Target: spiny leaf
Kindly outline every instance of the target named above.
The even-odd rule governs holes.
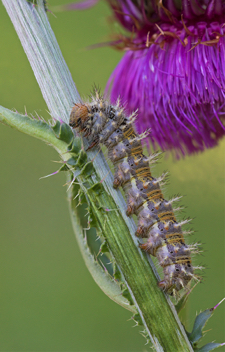
[[[69,153],[73,154],[78,155],[82,147],[81,139],[78,137],[74,137],[70,144],[69,144],[67,149]]]
[[[65,164],[63,165],[62,165],[58,171],[60,172],[61,171],[69,171],[69,169],[67,165]]]
[[[206,323],[211,316],[214,310],[214,308],[210,308],[212,309],[208,309],[198,315],[195,320],[193,329],[191,333],[188,333],[189,340],[193,343],[194,343],[201,339],[203,335],[202,330],[204,327]]]
[[[126,288],[122,291],[122,296],[128,300],[130,304],[130,305],[134,305],[134,303],[130,294],[129,290]]]
[[[81,168],[87,163],[87,155],[85,151],[84,150],[80,150],[77,162],[77,165],[80,169]]]
[[[101,195],[99,194],[103,193],[104,190],[102,185],[99,181],[98,183],[96,183],[91,187],[87,190],[90,192],[93,191],[93,193],[95,193],[97,195]]]
[[[78,184],[74,184],[69,190],[70,209],[71,215],[73,221],[73,225],[76,231],[75,232],[82,255],[89,270],[93,278],[106,295],[114,301],[134,313],[136,313],[136,308],[130,305],[127,299],[122,296],[122,291],[119,285],[107,274],[91,252],[88,246],[87,240],[83,235],[83,231],[81,231],[81,226],[79,214],[79,211],[83,211],[82,207],[79,206],[79,203],[75,197],[80,191]],[[93,219],[93,224],[95,221],[95,219],[90,208],[89,211],[89,217]],[[95,227],[98,228],[98,226]]]
[[[194,351],[199,352],[208,352],[212,351],[217,348],[223,346],[224,346],[224,344],[214,343],[209,343],[207,344],[202,347],[198,349],[199,348],[195,349],[194,347]]]
[[[225,299],[224,297],[217,305],[210,309],[208,309],[198,315],[195,320],[193,329],[191,333],[187,333],[189,339],[192,344],[195,351],[207,352],[224,345],[225,344],[210,343],[200,348],[201,349],[197,348],[197,341],[199,341],[203,335],[202,329],[203,329],[206,324],[208,320],[212,315],[215,310]]]
[[[73,157],[71,157],[71,158],[67,160],[67,164],[71,166],[75,166],[77,164],[77,160]]]
[[[81,174],[85,176],[86,177],[88,177],[93,174],[94,168],[93,169],[93,164],[90,160],[89,162],[87,162],[84,166],[81,171]]]
[[[60,135],[60,139],[67,143],[68,144],[70,144],[72,141],[74,137],[74,135],[71,129],[68,125],[69,124],[63,123],[61,125]]]
[[[59,138],[60,133],[60,129],[61,125],[59,121],[57,120],[53,126],[52,125],[52,130],[53,130],[57,138]]]
[[[136,322],[136,324],[139,326],[143,326],[143,322],[141,317],[139,313],[138,313],[136,314],[131,318]]]
[[[104,241],[100,247],[100,251],[103,253],[105,253],[109,252],[109,249],[106,241]]]
[[[53,127],[52,125],[52,128],[57,138],[69,144],[71,143],[74,137],[74,135],[71,129],[66,123],[62,123],[62,125],[58,120]]]
[[[92,227],[96,228],[97,230],[98,226],[98,222],[95,216],[91,207],[88,208],[89,214],[89,226]]]
[[[116,264],[115,262],[114,265],[113,270],[114,268],[113,275],[115,280],[121,281],[121,274],[117,265]]]

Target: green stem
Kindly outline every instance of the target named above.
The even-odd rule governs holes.
[[[89,160],[93,160],[94,170],[92,174],[81,174],[77,178],[82,187],[91,209],[95,216],[105,238],[106,238],[112,254],[116,261],[127,285],[128,289],[141,317],[150,339],[157,351],[177,352],[188,351],[193,351],[191,347],[186,334],[179,320],[174,307],[167,296],[157,288],[157,275],[150,258],[139,250],[137,240],[135,236],[135,225],[133,220],[128,218],[125,213],[125,201],[120,193],[112,188],[112,176],[102,153],[91,151],[88,155]],[[41,0],[37,1],[39,5],[35,8],[25,0],[2,0],[5,7],[12,21],[33,69],[44,98],[53,117],[68,122],[70,110],[74,102],[78,102],[79,96],[49,23]],[[78,215],[75,211],[73,218],[76,233],[80,225],[77,219]],[[43,139],[40,134],[35,137]],[[104,182],[98,183],[107,176]],[[54,144],[50,137],[49,143]],[[63,147],[56,145],[62,151]],[[24,132],[23,126],[19,129]],[[72,204],[72,213],[75,206]],[[117,209],[109,211],[105,209]]]
[[[91,208],[101,227],[102,233],[106,239],[111,252],[122,274],[132,298],[142,319],[144,325],[153,344],[157,351],[169,351],[173,352],[178,351],[191,351],[188,339],[186,337],[173,306],[168,298],[163,292],[158,289],[157,282],[158,281],[149,263],[147,256],[141,252],[137,244],[137,240],[132,237],[125,221],[118,208],[117,204],[105,190],[102,183],[98,183],[91,186],[91,179],[81,177],[81,182],[89,183],[85,190],[91,205]],[[112,211],[107,211],[107,209],[112,209]]]

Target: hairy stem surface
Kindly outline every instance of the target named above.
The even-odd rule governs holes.
[[[135,236],[135,222],[125,215],[125,202],[120,192],[112,189],[112,176],[105,158],[101,152],[96,155],[96,151],[89,151],[87,160],[93,160],[94,171],[90,174],[83,172],[78,173],[76,178],[86,196],[88,204],[96,219],[104,237],[126,283],[131,296],[140,315],[149,337],[157,351],[178,352],[193,351],[186,334],[179,320],[174,307],[167,296],[157,288],[158,276],[150,258],[139,250],[137,240]],[[74,84],[70,73],[64,60],[47,18],[42,1],[38,0],[38,6],[34,6],[25,0],[2,0],[5,7],[12,21],[26,53],[52,117],[57,120],[63,121],[68,123],[70,111],[73,104],[79,100],[79,95]],[[78,223],[77,214],[74,209],[75,204],[71,201],[71,211],[74,217],[73,221]],[[74,225],[76,232],[79,225]],[[104,182],[99,182],[107,176]]]

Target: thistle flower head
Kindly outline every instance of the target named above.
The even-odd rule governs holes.
[[[154,147],[157,143],[164,149],[174,149],[183,153],[191,153],[215,146],[220,138],[224,135],[225,129],[223,124],[225,112],[225,3],[221,0],[167,0],[163,1],[131,0],[118,1],[114,0],[108,0],[114,12],[116,18],[131,35],[121,35],[113,44],[118,48],[126,51],[124,56],[110,77],[107,87],[107,93],[110,89],[111,100],[115,102],[119,95],[122,102],[126,104],[128,111],[139,110],[139,117],[136,122],[138,131],[141,132],[147,128],[151,128],[151,141]]]

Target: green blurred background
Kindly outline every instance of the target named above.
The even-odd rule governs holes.
[[[58,165],[51,161],[60,159],[55,151],[41,142],[0,124],[1,199],[0,226],[0,276],[0,351],[99,351],[138,352],[150,350],[137,328],[133,328],[134,322],[130,321],[131,313],[118,306],[102,293],[91,277],[84,264],[75,239],[70,221],[66,196],[65,177],[64,173],[45,179],[39,178],[57,170]],[[190,298],[186,323],[190,330],[197,312],[216,305],[224,296],[224,173],[225,169],[224,152],[225,142],[217,147],[202,154],[176,161],[167,155],[154,170],[154,174],[158,175],[165,169],[170,170],[170,183],[165,192],[167,196],[178,193],[186,195],[182,203],[187,207],[185,216],[194,217],[193,226],[196,232],[189,241],[199,241],[203,243],[204,254],[196,257],[196,264],[206,266],[204,273],[204,281],[196,287]],[[122,55],[108,47],[85,51],[86,46],[108,40],[111,29],[106,20],[110,13],[105,1],[101,1],[96,7],[85,11],[49,14],[49,18],[63,54],[82,97],[86,97],[94,83],[104,88],[110,74]],[[0,8],[1,44],[0,79],[0,104],[10,109],[15,109],[20,112],[37,113],[48,119],[47,108],[27,59],[8,16],[2,4]],[[210,330],[204,339],[205,343],[215,340],[221,343],[224,339],[224,303],[215,313],[205,330]],[[49,5],[60,5],[67,2],[62,0],[51,1]]]

